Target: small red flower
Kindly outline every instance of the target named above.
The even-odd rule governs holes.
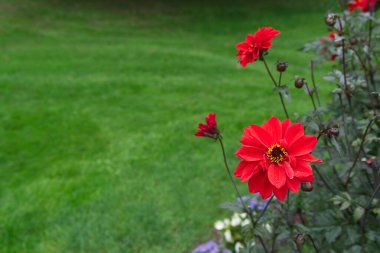
[[[198,126],[198,130],[195,134],[195,136],[205,137],[209,137],[215,139],[219,138],[220,133],[217,127],[216,116],[216,114],[214,113],[209,113],[207,117],[205,118],[206,124],[199,123]]]
[[[355,0],[353,1],[348,3],[347,5],[349,9],[349,12],[353,12],[356,9],[358,9],[362,11],[363,12],[369,12],[374,8],[375,4],[379,3],[379,1],[377,0]]]
[[[317,137],[305,135],[303,125],[299,123],[292,124],[288,118],[282,124],[279,119],[273,116],[266,122],[261,127],[257,125],[252,125],[244,129],[244,134],[241,140],[242,147],[235,153],[241,160],[234,173],[235,176],[240,178],[242,182],[248,181],[249,190],[252,194],[259,192],[263,199],[269,198],[273,192],[275,196],[282,201],[285,199],[289,189],[294,192],[298,192],[300,183],[305,182],[313,182],[314,178],[312,169],[309,163],[320,163],[321,161],[310,154],[314,148],[317,142]]]
[[[258,29],[255,34],[248,34],[245,41],[237,44],[236,47],[239,51],[236,55],[236,57],[239,57],[239,63],[244,67],[249,63],[256,61],[262,52],[268,50],[272,45],[271,41],[275,37],[280,34],[280,32],[270,27],[263,27]]]

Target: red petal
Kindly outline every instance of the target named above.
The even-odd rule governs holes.
[[[297,160],[297,168],[295,168],[294,173],[295,177],[300,178],[305,178],[313,174],[311,166],[306,162]]]
[[[308,162],[318,163],[322,163],[323,161],[320,159],[315,158],[314,156],[310,154],[306,154],[306,155],[296,157],[298,158],[296,159],[302,160]]]
[[[252,146],[258,149],[263,153],[265,153],[267,149],[267,147],[260,142],[255,136],[254,138],[254,133],[251,128],[245,128],[244,131],[244,135],[242,136],[241,143],[244,145],[248,146]]]
[[[240,50],[244,51],[248,50],[250,46],[249,44],[245,42],[241,42],[240,44],[239,42],[236,46],[237,49]]]
[[[255,40],[253,35],[252,34],[248,34],[246,37],[246,41],[245,42],[250,45],[252,45],[256,44],[256,40]]]
[[[280,32],[270,27],[263,27],[259,29],[258,29],[256,33],[253,35],[253,39],[256,41],[263,43],[263,42],[270,41],[276,36],[279,34],[280,34]]]
[[[289,187],[285,186],[279,189],[274,188],[273,191],[274,194],[277,198],[278,199],[282,201],[284,201],[288,192],[288,188]]]
[[[300,156],[308,154],[312,152],[317,142],[317,138],[314,136],[310,136],[304,135],[306,136],[303,136],[291,145],[289,143],[288,151],[291,155],[296,156]]]
[[[290,190],[296,193],[299,191],[299,187],[301,182],[300,181],[299,179],[295,178],[291,179],[293,180],[288,179],[287,182],[287,184]]]
[[[263,159],[263,152],[262,150],[252,146],[244,146],[237,150],[238,151],[234,154],[243,160],[248,161],[259,161]]]
[[[252,57],[251,61],[249,62],[253,62],[254,61],[259,57],[260,53],[260,49],[258,48],[254,48],[254,49],[251,55]]]
[[[269,167],[268,170],[268,178],[272,185],[279,189],[280,188],[286,183],[286,176],[284,170],[280,167],[272,163]]]
[[[262,125],[262,126],[268,133],[272,135],[274,141],[277,142],[282,138],[282,125],[279,119],[274,116],[272,116],[269,120]]]
[[[262,169],[260,165],[254,163],[250,163],[249,165],[244,168],[241,178],[241,182],[245,182],[247,181],[254,175],[261,171]]]
[[[294,173],[293,169],[288,162],[284,161],[286,162],[283,162],[283,166],[282,167],[285,171],[287,176],[288,176],[289,179],[293,179],[294,175]]]
[[[216,125],[216,114],[214,113],[210,113],[205,119],[206,122],[209,127],[216,127],[217,123]]]
[[[304,178],[303,177],[301,181],[304,182],[314,182],[315,178],[314,179],[314,175],[310,175],[310,176]]]
[[[262,173],[258,173],[252,177],[251,178],[248,183],[249,189],[249,190],[251,193],[255,193],[259,192],[262,198],[265,199],[270,197],[272,193],[273,189],[273,188],[268,179],[265,172],[260,172]]]
[[[234,174],[235,177],[239,177],[240,178],[243,172],[245,167],[249,164],[249,162],[243,161],[241,161],[236,168]]]
[[[289,119],[285,119],[283,123],[282,124],[282,137],[283,139],[287,130],[291,124],[291,121]]]
[[[250,127],[253,138],[254,137],[263,145],[267,148],[269,148],[273,143],[274,145],[274,141],[271,135],[265,130],[261,127],[256,125],[251,125]]]
[[[266,42],[264,42],[262,43],[260,48],[263,49],[270,49],[268,48],[272,47],[272,43],[268,41]]]
[[[303,124],[298,123],[294,123],[296,124],[291,125],[286,132],[284,136],[284,137],[289,145],[290,146],[296,141],[303,136],[304,136],[304,129],[302,125]]]

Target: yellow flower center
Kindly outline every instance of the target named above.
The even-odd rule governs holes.
[[[283,148],[278,144],[274,144],[267,150],[266,154],[269,160],[274,163],[278,163],[283,161],[285,156],[287,153],[285,149]]]

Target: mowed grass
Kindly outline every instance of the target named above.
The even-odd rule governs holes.
[[[210,112],[216,112],[220,127],[223,131],[231,166],[235,166],[238,161],[233,154],[239,145],[242,128],[252,123],[261,123],[271,115],[284,117],[277,95],[272,92],[273,87],[260,61],[244,69],[237,66],[234,45],[262,26],[273,26],[282,32],[273,42],[274,46],[267,58],[272,68],[278,59],[289,60],[289,69],[283,77],[284,82],[292,85],[293,75],[309,76],[308,67],[311,56],[297,51],[306,42],[327,34],[323,19],[326,10],[333,7],[328,1],[267,1],[166,1],[102,1],[90,3],[83,1],[2,1],[0,5],[0,253],[39,252],[143,252],[152,253],[189,252],[198,243],[212,236],[212,225],[215,219],[222,217],[227,213],[217,207],[219,203],[234,199],[235,195],[226,175],[218,145],[210,140],[192,137],[197,125]],[[293,98],[288,111],[306,113],[312,108],[303,91],[292,89]],[[326,101],[329,88],[318,75],[317,80]],[[246,184],[240,184],[241,190],[247,194]]]

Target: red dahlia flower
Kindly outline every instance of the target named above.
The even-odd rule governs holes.
[[[218,127],[217,129],[216,114],[214,113],[209,113],[207,117],[205,118],[206,124],[199,123],[198,127],[198,131],[195,134],[195,136],[206,137],[217,139],[218,138],[220,133],[219,132]]]
[[[263,27],[258,29],[254,35],[248,34],[245,41],[240,43],[235,46],[240,51],[236,55],[236,57],[239,57],[239,63],[244,67],[249,63],[251,63],[258,59],[258,58],[262,52],[268,50],[272,45],[271,41],[275,37],[280,34],[280,32],[270,27]]]
[[[253,193],[259,192],[263,199],[270,197],[273,192],[276,197],[282,201],[285,199],[289,189],[294,192],[299,192],[299,187],[301,182],[310,182],[314,181],[313,172],[309,162],[323,162],[310,154],[314,148],[317,142],[317,137],[305,135],[303,126],[299,123],[292,124],[288,118],[282,124],[279,119],[273,116],[266,122],[261,127],[257,125],[252,125],[245,129],[241,142],[243,146],[235,153],[241,160],[235,171],[234,175],[240,178],[242,182],[248,181],[249,191]]]
[[[356,0],[347,4],[349,9],[349,12],[353,12],[356,9],[358,9],[364,12],[370,12],[379,1],[377,0]]]

